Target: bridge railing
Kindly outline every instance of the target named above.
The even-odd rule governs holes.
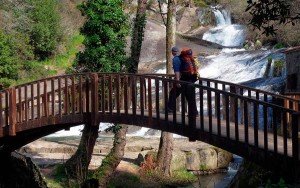
[[[92,73],[90,74],[81,74],[67,75],[48,78],[11,88],[0,92],[0,137],[7,136],[13,136],[22,131],[39,127],[46,123],[50,125],[56,123],[57,119],[68,117],[68,122],[77,115],[90,114],[92,119],[100,116],[113,118],[120,116],[131,118],[143,117],[148,119],[149,123],[167,122],[169,130],[175,130],[179,133],[187,129],[193,130],[189,136],[197,139],[197,129],[210,135],[246,144],[247,148],[252,147],[263,151],[294,158],[298,160],[299,156],[298,137],[299,116],[296,111],[269,101],[267,94],[263,94],[263,101],[260,97],[245,96],[243,86],[237,90],[219,88],[219,82],[213,86],[209,83],[193,84],[155,75],[139,75],[116,73]],[[170,89],[179,82],[183,89],[195,88],[195,101],[200,117],[191,116],[188,108],[185,95],[181,95],[175,103],[177,111],[170,114],[167,110]]]
[[[218,89],[232,93],[235,93],[240,95],[245,96],[259,100],[273,103],[293,110],[298,111],[300,110],[300,99],[297,97],[290,95],[283,95],[277,94],[246,86],[238,84],[236,84],[224,81],[211,79],[202,77],[200,77],[198,83],[201,85],[206,86]],[[168,78],[172,78],[175,76],[171,74],[148,74],[146,75],[160,76],[158,77]]]

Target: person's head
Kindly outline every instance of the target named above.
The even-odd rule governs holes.
[[[179,49],[179,48],[175,46],[171,48],[173,49],[171,50],[172,52],[173,57],[174,56],[178,55]]]

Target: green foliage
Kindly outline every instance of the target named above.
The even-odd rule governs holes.
[[[277,43],[274,47],[276,49],[286,48],[285,47],[285,45],[281,43]]]
[[[185,169],[181,169],[174,171],[172,174],[172,178],[178,182],[184,183],[188,183],[197,181],[197,176],[190,172],[189,172]]]
[[[274,62],[274,68],[280,69],[284,67],[285,62],[281,60],[277,60],[275,61]]]
[[[39,59],[44,59],[54,54],[60,38],[60,23],[59,25],[60,18],[57,9],[57,0],[42,0],[44,1],[36,0],[28,0],[32,6],[32,10],[30,12],[30,17],[34,23],[31,26],[30,37],[32,46],[33,46],[35,54]]]
[[[16,80],[18,77],[19,60],[15,54],[16,50],[13,43],[11,36],[4,34],[0,29],[0,85],[2,85],[6,87],[12,84],[14,80]]]
[[[125,37],[127,36],[129,28],[128,25],[127,17],[124,13],[122,8],[123,6],[123,0],[91,0],[86,2],[85,2],[79,7],[81,11],[86,17],[87,21],[81,29],[81,34],[85,35],[85,39],[83,43],[85,46],[85,51],[77,54],[77,61],[74,67],[78,72],[87,71],[116,72],[120,71],[126,59],[125,56],[125,48],[126,44]]]
[[[268,180],[265,186],[265,188],[284,188],[288,187],[284,180],[281,178],[280,179],[278,182],[279,183],[272,183],[270,179]]]
[[[108,188],[115,188],[119,187],[126,188],[134,188],[134,187],[138,188],[140,183],[140,179],[137,175],[128,173],[122,173],[116,178],[112,178],[110,182],[108,184]]]
[[[194,2],[195,6],[200,7],[207,7],[208,6],[206,2],[203,0],[194,0]]]

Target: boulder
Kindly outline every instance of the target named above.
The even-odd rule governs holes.
[[[173,155],[171,163],[171,168],[170,166],[171,171],[182,169],[184,169],[186,166],[186,154],[182,151],[173,151]]]
[[[200,166],[200,160],[198,151],[194,150],[189,151],[185,152],[186,158],[186,169],[189,170],[194,171],[199,170]]]
[[[218,156],[217,152],[214,148],[208,147],[209,148],[204,148],[199,150],[200,170],[218,169]]]
[[[233,154],[221,149],[218,149],[217,167],[220,168],[227,168],[229,164],[232,160],[233,156]]]

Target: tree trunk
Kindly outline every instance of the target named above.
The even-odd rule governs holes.
[[[103,188],[107,186],[108,181],[109,181],[111,176],[114,172],[117,166],[118,166],[124,155],[124,150],[126,143],[126,135],[128,126],[126,125],[117,125],[116,128],[120,127],[120,129],[116,131],[114,138],[114,140],[113,147],[108,155],[103,160],[101,165],[96,171],[94,174],[94,178],[98,179],[98,187],[99,187]]]
[[[176,45],[175,44],[176,36],[175,37],[176,25],[176,5],[174,0],[169,0],[171,1],[168,1],[167,24],[166,29],[166,53],[167,67],[167,71],[168,75],[173,73],[172,66],[172,59],[171,48]],[[172,158],[173,144],[173,134],[171,133],[166,132],[162,132],[161,135],[158,153],[157,158],[157,169],[163,172],[164,175],[169,176],[171,172],[170,171],[170,167]]]
[[[163,172],[164,175],[169,176],[171,173],[170,169],[172,157],[173,147],[173,133],[163,132],[162,131],[160,141],[159,148],[157,156],[157,169],[162,172]]]
[[[146,22],[146,14],[147,0],[138,0],[138,6],[135,20],[134,21],[134,25],[132,34],[131,45],[131,53],[130,62],[128,70],[131,73],[137,73],[139,60],[140,56],[141,48],[144,34],[144,30]]]
[[[174,45],[175,47],[176,39],[176,7],[175,0],[169,0],[168,3],[167,19],[166,32],[166,56],[167,68],[167,72],[168,74],[172,74],[173,73],[172,64],[172,56],[171,49]]]
[[[88,167],[91,160],[91,155],[92,155],[95,143],[98,136],[99,125],[97,126],[93,126],[86,124],[84,127],[80,143],[76,152],[65,164],[65,169],[68,177],[76,179],[80,182],[82,182],[86,180],[88,171]]]

